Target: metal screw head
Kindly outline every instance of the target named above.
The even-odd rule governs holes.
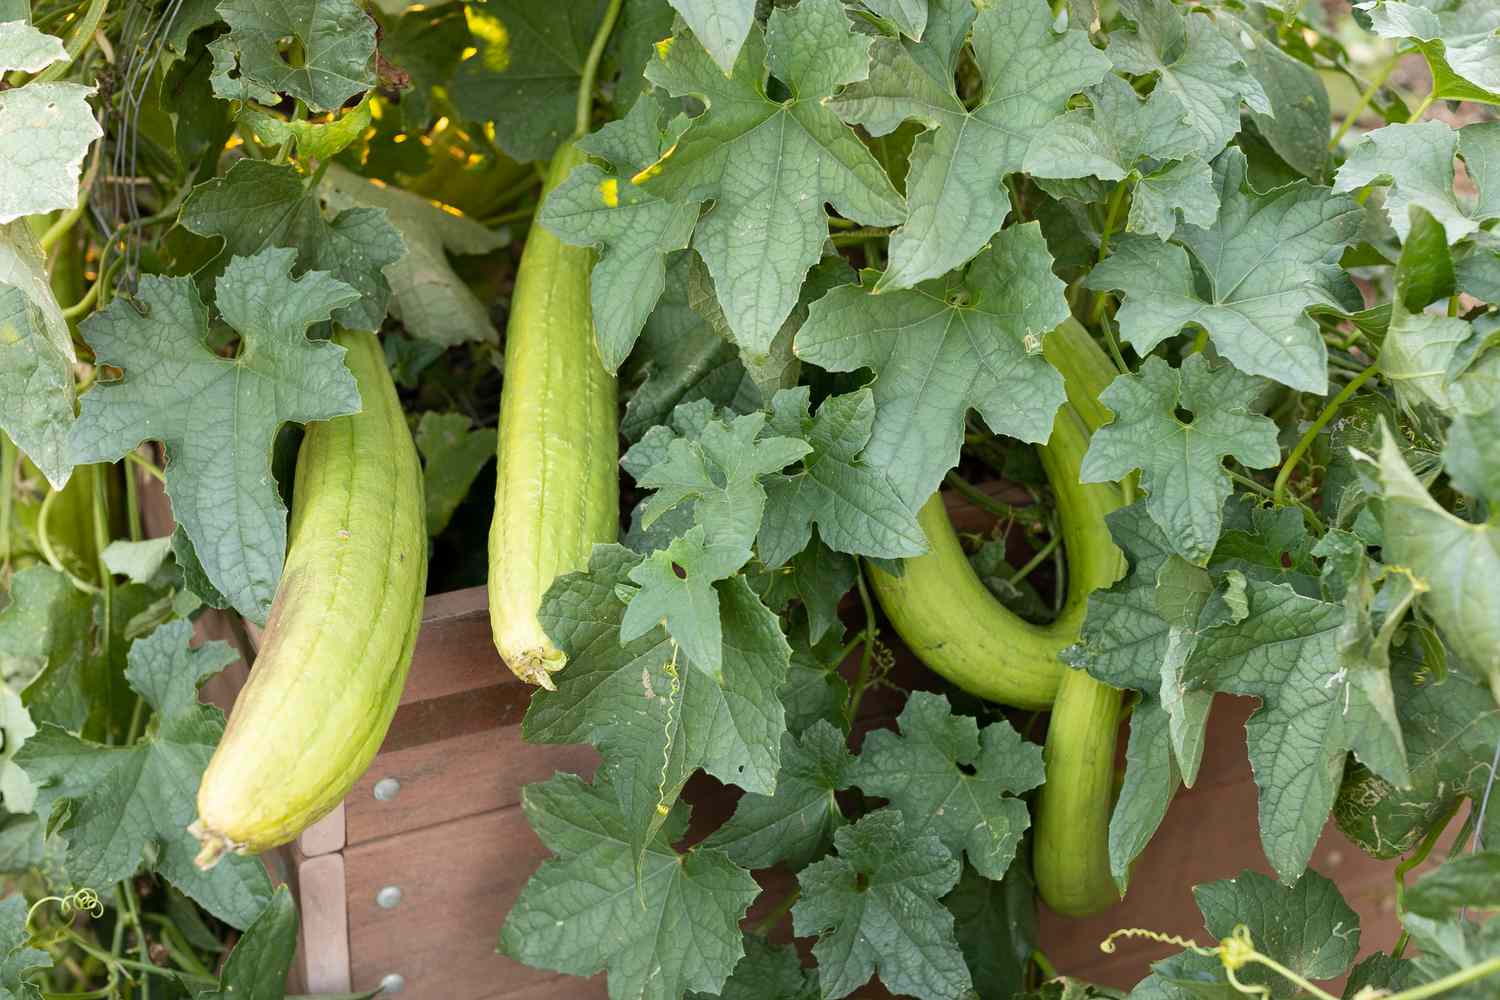
[[[379,906],[386,909],[391,909],[397,906],[402,900],[402,891],[398,886],[389,885],[382,888],[377,892],[376,901]]]
[[[393,800],[399,792],[401,787],[400,782],[394,778],[389,777],[378,780],[373,789],[373,795],[376,800],[384,802]]]
[[[383,977],[380,983],[381,989],[386,993],[394,994],[403,992],[405,987],[405,982],[404,977],[396,973],[390,973]]]

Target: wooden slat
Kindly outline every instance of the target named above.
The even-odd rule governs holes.
[[[553,973],[530,969],[495,952],[502,920],[529,877],[549,854],[531,831],[520,808],[512,807],[351,847],[345,854],[353,989],[372,989],[390,972],[404,976],[407,996],[452,1000],[483,1000],[551,982],[560,990],[555,996],[589,1000],[606,997],[603,980],[584,982],[574,979],[559,982]],[[403,900],[394,909],[381,908],[375,900],[380,889],[391,884],[400,888]],[[540,1000],[547,992],[531,994]]]
[[[350,967],[345,860],[339,853],[304,860],[298,867],[301,965],[305,989],[319,993],[350,992]]]
[[[523,785],[550,777],[556,770],[591,775],[599,760],[592,746],[538,746],[522,743],[519,725],[485,728],[450,739],[431,741],[380,755],[347,797],[344,804],[346,843],[351,846],[518,804]],[[395,778],[400,784],[399,792],[391,800],[381,801],[374,797],[374,787],[383,778]]]

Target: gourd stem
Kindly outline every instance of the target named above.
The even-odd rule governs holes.
[[[1285,505],[1287,486],[1292,473],[1319,433],[1333,418],[1341,407],[1366,382],[1378,373],[1380,363],[1376,362],[1368,366],[1353,379],[1331,400],[1295,445],[1279,471],[1273,487],[1273,498],[1278,505]]]
[[[598,69],[605,48],[621,9],[622,0],[611,0],[586,58],[578,91],[576,109],[574,138],[580,138],[588,133],[591,119],[592,97]]]
[[[1375,96],[1394,70],[1400,59],[1399,53],[1390,58],[1382,67],[1372,81],[1361,94],[1354,107],[1344,118],[1340,126],[1328,143],[1327,150],[1333,152],[1351,128],[1363,114]]]

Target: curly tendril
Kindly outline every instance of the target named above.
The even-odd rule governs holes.
[[[31,934],[31,923],[37,911],[47,903],[56,903],[60,917],[67,919],[80,912],[87,913],[96,920],[104,916],[105,908],[103,901],[93,889],[83,888],[62,896],[49,896],[39,899],[28,910],[26,920],[27,931]]]
[[[1216,955],[1219,950],[1201,946],[1194,940],[1175,935],[1169,935],[1143,928],[1122,928],[1111,932],[1099,945],[1101,951],[1111,955],[1117,950],[1116,939],[1125,938],[1144,938],[1157,943],[1173,945],[1206,956]]]
[[[674,726],[673,717],[680,688],[680,677],[677,665],[679,645],[672,639],[672,655],[665,669],[671,681],[668,694],[667,713],[665,728],[665,742],[663,752],[663,760],[658,788],[658,801],[656,805],[657,815],[666,816],[670,811],[670,807],[667,803],[666,787],[670,765],[670,759],[674,738]]]

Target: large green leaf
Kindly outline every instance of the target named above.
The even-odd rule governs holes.
[[[1141,486],[1147,493],[1146,509],[1180,555],[1199,566],[1207,562],[1221,533],[1223,503],[1232,493],[1232,483],[1222,461],[1229,455],[1251,469],[1275,465],[1280,457],[1276,423],[1252,410],[1264,387],[1261,380],[1245,375],[1229,365],[1211,366],[1202,353],[1190,355],[1176,371],[1159,358],[1148,358],[1137,375],[1119,375],[1100,396],[1100,401],[1114,413],[1114,421],[1095,432],[1078,474],[1082,482],[1108,482],[1122,479],[1136,469],[1141,469]]]
[[[883,984],[893,992],[931,1000],[956,1000],[971,995],[972,979],[954,935],[954,917],[939,901],[958,881],[962,866],[933,834],[917,835],[907,827],[899,810],[885,808],[835,832],[837,855],[815,862],[798,875],[802,895],[792,910],[795,932],[800,936],[818,935],[812,951],[818,960],[822,995],[833,1000],[850,995],[878,972]]]
[[[927,550],[927,541],[911,509],[907,507],[888,477],[859,458],[870,438],[877,410],[870,389],[824,399],[814,417],[810,412],[810,392],[805,386],[781,391],[772,399],[772,431],[805,439],[811,450],[802,459],[802,468],[794,474],[771,477],[766,515],[757,537],[758,555],[769,568],[779,567],[809,546],[814,524],[823,542],[836,552],[885,558],[919,555]]]
[[[910,119],[929,128],[914,145],[906,185],[909,212],[890,242],[890,266],[880,279],[877,289],[908,289],[950,272],[977,254],[999,229],[1011,206],[1002,186],[1005,175],[1021,170],[1034,137],[1063,111],[1070,96],[1105,78],[1109,60],[1091,45],[1083,30],[1053,31],[1052,11],[1043,0],[982,4],[977,14],[967,0],[942,0],[931,5],[923,40],[881,38],[872,48],[869,78],[846,88],[832,104],[841,116],[882,137]],[[977,105],[970,109],[957,92],[954,80],[964,39],[972,21],[973,54],[985,81]]]
[[[775,8],[765,32],[752,28],[730,78],[725,76],[691,35],[678,36],[658,47],[659,57],[645,70],[648,79],[673,95],[698,97],[707,106],[669,153],[632,179],[651,193],[675,202],[714,200],[714,208],[697,224],[693,244],[709,268],[735,341],[751,354],[765,354],[786,317],[793,311],[806,273],[819,258],[829,231],[820,206],[830,202],[843,216],[869,225],[893,224],[904,219],[904,204],[877,161],[855,134],[834,115],[827,102],[838,86],[865,78],[869,68],[870,37],[853,33],[839,0],[803,0],[794,8]],[[774,100],[765,93],[768,70],[792,90],[788,100]]]
[[[100,384],[86,396],[69,440],[77,462],[114,461],[149,439],[162,442],[167,449],[166,486],[176,520],[191,538],[207,577],[245,617],[262,624],[267,618],[286,552],[286,511],[271,471],[271,450],[279,428],[288,421],[304,423],[359,411],[358,389],[343,363],[343,347],[306,339],[307,328],[357,297],[357,292],[323,272],[311,271],[294,281],[289,276],[296,252],[271,248],[251,257],[235,257],[217,283],[217,303],[224,320],[241,335],[241,348],[234,358],[221,357],[208,345],[208,315],[190,278],[143,277],[138,295],[148,315],[121,297],[88,320],[83,332],[101,362],[122,368],[123,379]]]
[[[763,869],[784,861],[795,870],[817,857],[827,846],[832,833],[846,822],[834,794],[850,786],[854,761],[847,748],[844,733],[826,721],[816,721],[799,739],[787,734],[782,737],[781,765],[773,795],[748,793],[741,798],[731,818],[703,842],[705,847],[721,849],[736,863],[748,869]]]
[[[220,919],[243,929],[253,921],[271,897],[271,883],[260,860],[230,855],[206,873],[193,864],[198,844],[187,828],[195,820],[197,786],[223,731],[223,714],[197,701],[197,686],[236,659],[227,644],[218,641],[190,650],[191,624],[180,620],[163,626],[131,647],[126,679],[154,712],[155,719],[140,742],[127,746],[109,746],[87,741],[48,723],[22,747],[16,758],[38,787],[38,813],[49,816],[67,841],[66,868],[72,883],[103,891],[143,867],[158,872]]]
[[[638,850],[644,850],[689,777],[699,768],[754,793],[770,794],[775,790],[786,714],[776,694],[786,679],[790,651],[778,623],[740,577],[717,587],[723,633],[723,668],[717,677],[689,663],[661,627],[622,644],[619,627],[626,610],[619,591],[641,558],[619,546],[595,546],[589,572],[571,574],[556,581],[544,599],[539,617],[550,636],[569,657],[568,669],[558,675],[556,692],[536,691],[522,727],[525,737],[536,743],[591,743],[599,747],[623,816]]]
[[[21,220],[0,225],[0,432],[6,433],[46,476],[51,484],[60,490],[73,471],[65,440],[74,416],[74,385],[72,365],[76,360],[71,334],[49,284],[44,257],[27,221]]]
[[[405,253],[385,262],[381,270],[390,289],[390,310],[414,335],[448,347],[467,341],[495,342],[498,338],[489,317],[488,308],[450,267],[446,254],[486,254],[508,244],[508,233],[490,230],[471,219],[456,215],[421,197],[394,187],[376,185],[336,165],[331,165],[318,189],[337,230],[346,214],[378,210],[405,246]]]
[[[1332,288],[1335,259],[1360,231],[1363,211],[1354,198],[1298,181],[1262,195],[1247,186],[1247,158],[1238,148],[1231,148],[1213,162],[1220,203],[1219,219],[1207,229],[1185,224],[1176,233],[1181,246],[1140,237],[1125,236],[1086,279],[1091,289],[1123,291],[1126,299],[1117,316],[1123,336],[1143,355],[1190,323],[1206,328],[1219,352],[1243,372],[1268,376],[1294,388],[1322,394],[1327,386],[1327,352],[1316,323],[1305,312],[1311,305],[1336,302]],[[1208,295],[1201,294],[1186,252],[1190,251],[1208,279]]]
[[[1376,0],[1362,7],[1376,33],[1387,38],[1410,39],[1425,58],[1432,73],[1435,95],[1442,98],[1500,104],[1500,8],[1485,0],[1439,0],[1423,3],[1409,3],[1398,0]]]
[[[1108,54],[1116,69],[1131,74],[1157,74],[1157,81],[1149,101],[1171,101],[1182,108],[1198,140],[1195,151],[1204,159],[1213,159],[1240,129],[1240,103],[1261,114],[1272,115],[1272,102],[1243,60],[1237,47],[1217,30],[1212,16],[1163,0],[1121,0],[1121,10],[1135,25],[1134,30],[1117,30],[1109,34]]]
[[[794,343],[798,357],[831,371],[874,370],[875,421],[862,460],[894,482],[903,501],[914,511],[932,494],[948,470],[958,463],[968,408],[976,408],[991,430],[1029,442],[1044,442],[1050,435],[1054,415],[1065,397],[1061,376],[1041,354],[1042,337],[1068,316],[1063,283],[1051,273],[1052,261],[1037,223],[1029,223],[1004,230],[968,268],[910,290],[876,293],[870,287],[837,287],[814,304]]]
[[[1143,101],[1125,79],[1111,73],[1097,86],[1087,90],[1091,109],[1067,112],[1044,126],[1029,145],[1024,164],[1026,172],[1036,178],[1094,177],[1111,182],[1137,178],[1126,226],[1127,231],[1155,235],[1164,240],[1170,238],[1178,225],[1178,216],[1197,226],[1212,226],[1220,205],[1207,162],[1196,154],[1200,144],[1181,104],[1167,93]]]
[[[205,278],[221,274],[234,256],[251,256],[271,247],[295,247],[294,275],[313,270],[325,271],[359,293],[334,307],[333,319],[347,328],[363,330],[378,329],[385,316],[392,291],[383,270],[401,259],[406,250],[400,235],[380,208],[348,208],[329,220],[324,219],[315,188],[290,165],[276,165],[266,160],[242,159],[221,176],[196,187],[183,206],[179,222],[186,229],[201,236],[223,237],[223,249],[204,271]]]
[[[220,98],[276,105],[285,93],[303,102],[314,112],[334,111],[375,84],[376,22],[353,0],[221,0],[216,8],[231,30],[208,46],[214,60],[213,91]],[[281,53],[287,38],[301,51],[292,59]]]
[[[1020,795],[1040,785],[1044,778],[1041,747],[1027,742],[1003,719],[980,728],[973,717],[953,714],[946,696],[913,691],[897,721],[899,733],[881,729],[867,735],[850,777],[865,793],[885,798],[904,815],[910,835],[935,834],[954,857],[964,855],[983,877],[998,881],[1005,876],[1031,818]]]
[[[1366,134],[1339,170],[1333,186],[1339,191],[1355,191],[1367,185],[1386,185],[1385,209],[1393,229],[1404,242],[1413,226],[1410,216],[1411,206],[1418,206],[1430,213],[1442,226],[1451,244],[1476,232],[1485,222],[1500,217],[1500,123],[1480,123],[1456,130],[1440,120],[1389,125]],[[1474,197],[1455,190],[1455,156],[1462,158],[1478,193]]]
[[[1390,564],[1408,568],[1426,588],[1417,601],[1432,617],[1465,666],[1487,681],[1494,690],[1500,690],[1500,589],[1493,585],[1500,576],[1500,524],[1472,524],[1453,515],[1436,502],[1411,470],[1387,428],[1378,457],[1378,471],[1383,490],[1384,559]]]
[[[6,179],[0,190],[0,227],[24,216],[74,207],[77,203],[79,175],[89,146],[103,133],[87,100],[95,88],[69,83],[33,81],[21,86],[0,90],[0,175]],[[34,74],[66,56],[61,41],[34,28],[23,21],[0,22],[0,77],[13,70]],[[0,258],[0,283],[8,283],[3,262]],[[0,318],[6,314],[4,303],[0,301]],[[0,247],[6,241],[0,229]]]
[[[590,786],[574,775],[561,774],[523,790],[522,805],[534,830],[556,857],[546,861],[525,886],[500,933],[500,952],[531,965],[584,977],[608,970],[610,996],[616,1000],[678,1000],[688,989],[718,993],[745,952],[738,923],[760,890],[753,878],[719,851],[700,846],[681,855],[670,846],[685,831],[686,808],[674,809],[663,830],[638,849],[632,838],[632,820],[607,781]]]
[[[646,94],[637,100],[624,120],[608,124],[579,143],[583,150],[610,163],[611,173],[592,163],[579,166],[547,197],[537,220],[566,242],[575,245],[598,245],[602,247],[590,277],[590,298],[600,354],[606,368],[613,372],[624,362],[665,287],[667,255],[686,246],[698,217],[698,206],[692,202],[676,204],[654,196],[628,179],[657,160],[673,137],[660,130],[661,103],[653,94]]]
[[[491,0],[465,5],[469,26],[478,45],[478,53],[458,64],[450,89],[458,112],[468,121],[493,122],[495,141],[506,154],[519,161],[547,160],[574,130],[577,95],[587,54],[607,4],[606,0],[572,0],[562,3],[545,0]]]

